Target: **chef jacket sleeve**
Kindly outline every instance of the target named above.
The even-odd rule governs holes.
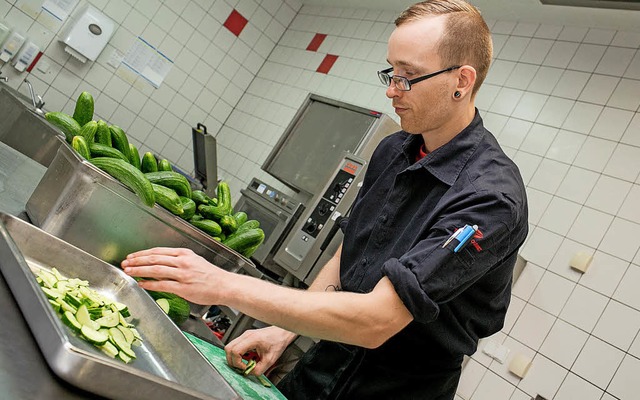
[[[387,260],[383,266],[383,272],[391,281],[404,304],[418,322],[427,323],[436,319],[439,312],[439,304],[445,303],[460,294],[489,271],[498,266],[520,246],[526,236],[527,227],[526,214],[522,215],[516,201],[501,193],[480,192],[466,199],[463,204],[458,204],[455,211],[443,217],[413,246],[401,257]],[[453,252],[458,241],[454,240],[449,245],[443,248],[445,242],[455,230],[466,225],[477,225],[482,238],[474,237],[475,245],[469,242],[460,252]],[[512,277],[503,277],[509,284]]]

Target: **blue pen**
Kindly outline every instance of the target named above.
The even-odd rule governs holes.
[[[465,227],[459,228],[446,240],[442,247],[443,248],[444,248],[454,239],[464,230],[464,228],[468,227],[468,225],[465,225]]]
[[[477,225],[471,226],[466,225],[465,230],[459,235],[459,240],[458,238],[459,244],[454,248],[454,253],[458,252],[468,241],[475,233],[477,231],[478,227]]]

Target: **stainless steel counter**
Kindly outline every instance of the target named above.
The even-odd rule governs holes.
[[[3,310],[2,327],[0,331],[0,392],[4,398],[20,400],[77,399],[97,399],[95,395],[84,392],[57,378],[49,368],[2,274],[0,274],[0,309]],[[0,209],[15,216],[23,213],[25,204],[47,169],[43,166],[0,142]]]
[[[2,274],[0,274],[0,309],[3,310],[2,327],[0,331],[0,392],[3,398],[18,400],[81,399],[101,399],[94,394],[85,392],[59,379],[49,368]],[[24,211],[26,203],[45,172],[47,168],[0,142],[0,210],[13,215],[26,217]],[[210,332],[202,320],[193,319],[183,328],[217,345],[222,346],[221,342]]]

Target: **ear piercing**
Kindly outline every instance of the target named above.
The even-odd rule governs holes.
[[[454,97],[456,98],[460,98],[461,97],[461,93],[459,91],[455,91],[454,93]]]

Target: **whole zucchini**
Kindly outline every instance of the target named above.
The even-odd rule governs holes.
[[[122,160],[128,163],[129,159],[123,154],[118,150],[109,146],[104,145],[100,143],[90,143],[89,148],[92,157],[108,157]]]
[[[237,228],[237,229],[233,234],[229,235],[229,239],[230,238],[243,232],[248,230],[255,229],[260,227],[260,225],[259,221],[255,220],[248,220]]]
[[[214,221],[206,219],[197,220],[191,219],[190,222],[192,225],[201,230],[212,236],[219,236],[222,232],[222,228],[219,224]]]
[[[61,112],[46,112],[45,115],[45,119],[52,124],[61,130],[65,136],[67,142],[70,144],[74,136],[78,135],[81,129],[81,125],[71,116],[65,113]]]
[[[130,151],[129,142],[127,137],[124,131],[118,126],[114,125],[110,125],[108,128],[110,132],[111,141],[112,147],[116,148],[121,152],[130,160]]]
[[[100,169],[104,171],[122,183],[134,192],[142,201],[146,205],[150,207],[155,204],[155,196],[153,188],[151,184],[144,174],[126,161],[120,159],[108,157],[98,157],[90,159],[90,162]]]
[[[192,199],[182,196],[180,196],[180,200],[181,200],[184,213],[180,216],[183,218],[188,220],[194,216],[196,211],[196,204]]]
[[[79,96],[76,102],[73,115],[73,119],[77,121],[80,126],[83,126],[87,123],[93,119],[94,109],[94,99],[92,95],[87,91],[83,91]]]
[[[264,241],[265,236],[263,230],[259,228],[255,228],[247,230],[235,235],[230,236],[221,242],[225,245],[241,254],[252,247],[256,246],[260,244]]]
[[[186,177],[181,174],[177,172],[171,171],[159,171],[153,172],[145,173],[145,175],[151,182],[171,188],[175,190],[179,195],[191,198],[191,187],[189,182]]]
[[[95,136],[94,141],[103,145],[111,147],[112,146],[111,133],[108,126],[105,121],[99,120],[97,123],[97,130]]]
[[[91,158],[90,151],[86,141],[84,137],[80,135],[78,135],[73,137],[71,144],[73,149],[77,152],[83,157],[88,160]]]
[[[220,181],[217,187],[217,205],[199,205],[198,210],[201,214],[207,218],[215,220],[220,221],[222,217],[231,213],[232,209],[231,200],[230,189],[228,185],[225,181]]]
[[[85,141],[88,143],[92,143],[94,142],[94,138],[98,127],[98,123],[95,121],[90,121],[83,125],[82,127],[79,134],[84,137]]]
[[[172,213],[176,215],[182,215],[184,211],[181,200],[177,193],[173,189],[160,185],[153,183],[151,183],[154,192],[156,204],[157,203]]]
[[[141,168],[141,162],[139,153],[138,149],[133,143],[129,143],[129,162],[135,167],[140,170]]]

